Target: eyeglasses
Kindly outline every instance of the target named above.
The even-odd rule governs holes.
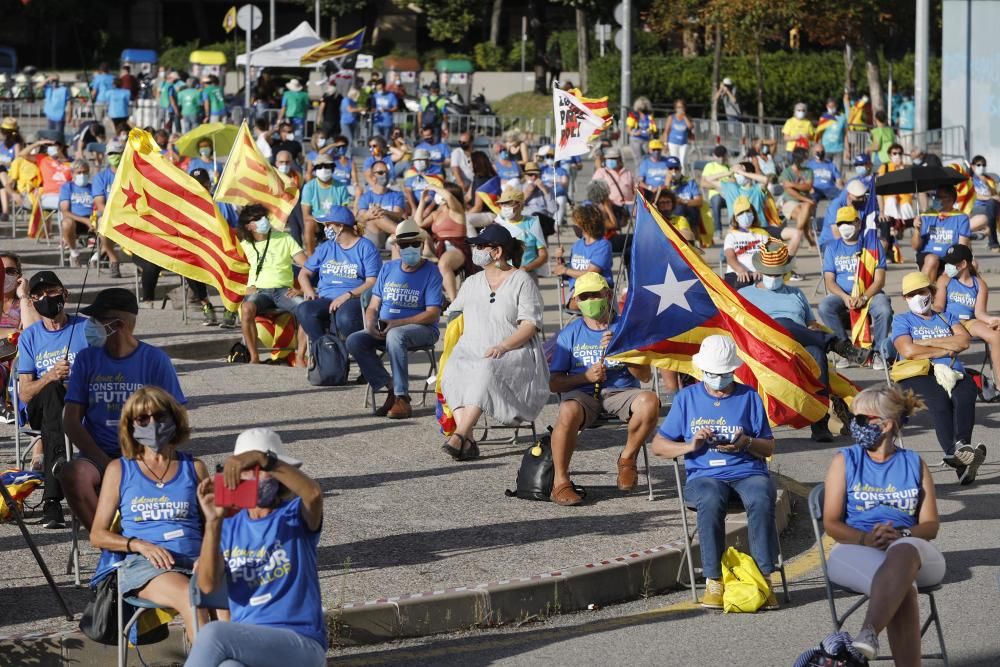
[[[6,267],[4,270],[5,275],[10,276],[20,276],[21,272],[15,267]]]
[[[879,416],[859,414],[853,417],[854,423],[859,426],[867,426],[870,422],[875,421],[881,422],[883,418]]]
[[[903,153],[898,151],[892,151],[888,154],[891,156],[902,156]]]
[[[151,419],[157,422],[165,421],[166,415],[163,411],[156,411],[158,412],[136,415],[132,421],[141,426],[147,426]]]
[[[414,242],[398,242],[397,245],[400,249],[409,248],[421,248],[423,244],[419,240]]]
[[[36,302],[40,301],[44,298],[48,297],[53,298],[58,296],[62,294],[62,288],[50,288],[52,289],[45,290],[39,293],[32,293],[30,296],[31,301]]]

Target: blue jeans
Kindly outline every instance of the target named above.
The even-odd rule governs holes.
[[[722,209],[726,207],[725,199],[720,195],[713,195],[709,202],[713,216],[716,233],[721,236],[724,236],[724,230],[722,222]]]
[[[185,667],[270,667],[274,665],[292,665],[304,667],[320,667],[326,664],[325,652],[321,644],[314,640],[289,629],[230,622],[215,621],[207,624],[200,631],[185,663]]]
[[[871,318],[871,325],[873,346],[886,359],[886,354],[884,348],[888,339],[893,313],[889,298],[882,292],[873,297],[869,303],[869,314]],[[832,330],[834,335],[839,339],[850,340],[850,336],[847,330],[850,321],[848,309],[841,298],[835,295],[827,295],[818,306],[818,311],[824,324]]]
[[[331,314],[329,310],[332,299],[320,297],[316,299],[303,301],[296,309],[295,315],[298,322],[311,342],[330,332],[338,335],[343,339],[362,329],[364,325],[360,299],[351,299]]]
[[[348,149],[353,149],[355,141],[355,123],[345,123],[341,122],[341,134],[348,140]]]
[[[357,331],[348,337],[346,344],[351,355],[357,362],[362,374],[374,390],[388,386],[391,380],[393,392],[397,396],[409,396],[408,365],[408,350],[435,344],[439,336],[439,331],[436,325],[409,324],[390,329],[384,340],[377,339],[366,331]],[[386,371],[378,355],[378,350],[386,349],[392,373],[391,377]]]
[[[721,559],[725,546],[725,523],[726,511],[733,492],[737,493],[747,511],[750,554],[765,577],[773,572],[778,550],[775,520],[776,486],[769,475],[752,475],[739,480],[725,482],[709,475],[688,480],[684,487],[685,503],[697,509],[697,522],[703,571],[706,578],[721,579]]]
[[[374,134],[380,135],[388,141],[390,137],[393,128],[393,124],[391,122],[386,124],[379,123],[374,125]]]
[[[52,131],[58,132],[62,136],[64,133],[65,123],[65,119],[55,120],[51,119],[47,119],[47,130]],[[61,140],[65,140],[65,139],[61,137]]]
[[[304,135],[305,124],[306,122],[305,118],[289,117],[285,119],[292,123],[295,140],[299,142],[302,142]]]

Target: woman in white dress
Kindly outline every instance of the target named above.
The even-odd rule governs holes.
[[[502,224],[491,224],[470,240],[473,262],[485,270],[467,279],[446,314],[464,313],[464,329],[449,358],[442,377],[442,390],[446,401],[452,407],[457,424],[456,431],[443,446],[443,450],[458,461],[478,458],[478,446],[471,436],[476,424],[483,413],[504,424],[534,421],[549,398],[549,375],[538,334],[542,327],[543,305],[539,290],[529,274],[517,268],[524,248]]]

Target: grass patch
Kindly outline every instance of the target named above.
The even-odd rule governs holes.
[[[529,92],[523,92],[510,95],[492,104],[495,113],[502,116],[532,118],[543,118],[552,115],[552,95],[539,95]]]

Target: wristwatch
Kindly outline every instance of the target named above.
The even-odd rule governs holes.
[[[273,451],[269,450],[265,453],[266,460],[264,464],[261,469],[267,472],[271,472],[277,464],[278,460],[278,456]]]
[[[905,538],[907,537],[911,537],[912,535],[912,531],[908,528],[904,528],[899,531],[901,536]]]

